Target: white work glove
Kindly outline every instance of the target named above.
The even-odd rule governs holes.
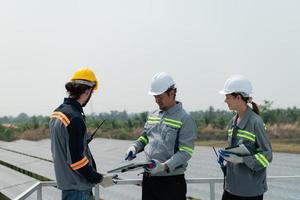
[[[152,159],[151,162],[151,164],[147,164],[145,167],[146,172],[151,173],[149,174],[154,174],[165,171],[166,167],[164,163],[162,163],[159,161],[155,159]]]
[[[238,156],[230,152],[224,150],[220,150],[219,152],[221,157],[222,156],[227,162],[235,163],[238,164],[238,163],[242,163],[244,162],[242,157],[240,156]]]
[[[115,184],[113,180],[113,176],[111,175],[104,175],[102,180],[99,184],[104,188],[109,187]]]
[[[135,158],[136,158],[136,148],[134,146],[130,146],[127,151],[125,155],[125,160],[131,161],[132,160]]]

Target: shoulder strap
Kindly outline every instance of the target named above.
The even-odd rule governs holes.
[[[180,127],[177,131],[176,136],[175,144],[174,149],[174,155],[179,149],[179,133],[181,129]]]

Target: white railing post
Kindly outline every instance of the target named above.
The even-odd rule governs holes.
[[[37,194],[37,200],[42,200],[42,186],[40,183],[39,186],[36,188],[37,192],[36,190]]]
[[[56,182],[52,181],[47,181],[45,182],[38,182],[36,183],[28,189],[16,197],[14,200],[24,200],[36,191],[37,193],[37,200],[42,200],[42,187],[56,186]],[[187,178],[186,180],[187,184],[209,184],[210,186],[210,198],[211,200],[215,200],[215,184],[219,184],[223,183],[223,178]],[[300,176],[270,176],[272,177],[267,177],[268,182],[275,182],[294,181],[300,181]],[[116,180],[116,184],[121,185],[141,185],[142,181],[141,179],[126,179],[124,180]],[[95,194],[95,200],[100,200],[100,187],[98,183],[94,188]]]
[[[23,200],[30,196],[30,195],[36,191],[38,187],[41,187],[41,182],[37,182],[28,189],[19,195],[15,198],[13,199],[16,200]]]
[[[100,200],[100,193],[99,184],[96,184],[94,188],[95,192],[95,200]]]
[[[210,200],[215,200],[215,183],[214,182],[210,182]]]

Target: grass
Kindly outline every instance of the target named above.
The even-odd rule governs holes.
[[[198,140],[196,143],[196,145],[201,146],[209,146],[213,147],[211,146],[218,147],[223,147],[227,146],[227,142],[222,140]]]
[[[272,145],[273,151],[277,152],[294,153],[300,154],[300,139],[273,139],[272,141]]]
[[[1,192],[0,195],[0,200],[10,200],[10,198],[9,198],[3,194]]]

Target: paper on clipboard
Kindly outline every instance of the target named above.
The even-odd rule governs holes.
[[[123,165],[114,169],[107,171],[107,173],[123,173],[129,171],[131,171],[143,168],[144,166],[145,165],[150,163],[148,162],[136,162],[134,163],[129,163],[125,165]]]
[[[244,144],[242,144],[236,147],[230,148],[226,148],[225,151],[233,153],[239,155],[251,155],[251,154]]]

